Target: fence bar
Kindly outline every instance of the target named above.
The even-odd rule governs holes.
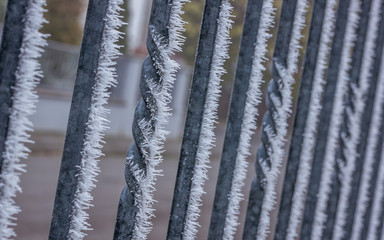
[[[288,68],[288,59],[290,47],[289,47],[293,37],[294,22],[298,4],[296,0],[287,0],[283,2],[280,18],[273,60],[272,75],[268,88],[268,93],[267,104],[268,110],[264,116],[263,121],[263,125],[261,131],[261,143],[258,149],[256,162],[255,164],[256,176],[253,181],[251,187],[243,235],[243,239],[254,239],[256,235],[263,239],[265,236],[259,236],[259,225],[261,222],[261,218],[260,218],[265,201],[266,188],[268,180],[266,175],[270,174],[273,160],[269,154],[272,154],[270,134],[266,132],[269,128],[273,135],[277,135],[276,128],[275,117],[277,117],[276,108],[277,101],[281,102],[288,99],[282,99],[281,91],[283,86],[290,84],[287,82],[283,82],[280,70],[277,69],[277,65],[286,69]],[[280,124],[284,123],[276,123]]]
[[[303,142],[305,137],[304,133],[309,120],[308,121],[312,91],[315,75],[317,65],[321,35],[324,34],[323,29],[323,22],[325,14],[326,0],[316,0],[313,9],[313,13],[310,30],[305,59],[303,72],[300,83],[300,89],[295,118],[294,127],[292,135],[289,156],[287,160],[286,171],[279,211],[274,238],[279,240],[286,239],[287,231],[292,209],[293,196],[295,189],[296,180],[298,176],[299,165],[301,158]]]
[[[300,239],[310,239],[316,204],[318,196],[317,194],[320,186],[320,182],[325,151],[333,106],[338,78],[339,70],[344,42],[344,38],[346,30],[348,15],[348,8],[349,10],[351,0],[346,0],[344,1],[339,1],[335,30],[327,75],[327,79],[319,121],[319,125],[324,131],[319,131],[316,138],[316,145],[313,159],[308,191],[306,200],[302,225]]]
[[[367,32],[371,6],[371,0],[363,0],[361,8],[362,8],[360,22],[359,20],[357,31],[357,39],[353,50],[350,77],[348,84],[348,91],[345,97],[344,111],[344,120],[341,126],[339,145],[340,149],[335,157],[338,157],[336,164],[340,165],[334,169],[337,171],[342,171],[342,169],[347,163],[347,156],[345,156],[343,151],[345,146],[344,140],[345,136],[350,136],[350,131],[356,131],[356,129],[349,129],[350,121],[348,118],[351,114],[349,110],[354,111],[355,106],[353,100],[353,85],[359,85],[361,71],[365,44],[367,37]],[[336,176],[334,178],[335,182],[332,182],[332,190],[329,201],[328,206],[327,213],[330,217],[330,222],[333,222],[336,214],[336,207],[338,195],[342,181],[341,172],[335,172]],[[353,223],[353,217],[355,210],[355,204],[350,204],[357,201],[357,198],[352,187],[352,191],[350,197],[349,196],[350,201],[348,205],[348,209],[346,213],[347,217],[346,218],[345,235],[343,239],[350,239],[350,235],[352,231],[351,227]],[[363,130],[360,134],[360,141],[364,141],[366,143],[368,132]],[[332,227],[330,229],[326,229],[324,237],[330,237],[333,232]],[[361,161],[358,156],[355,162],[355,171],[358,170]],[[355,184],[359,185],[360,180],[355,183],[355,177],[352,177],[352,186]],[[368,127],[369,123],[363,120],[361,126]],[[366,108],[372,107],[371,102],[366,102]],[[358,151],[359,153],[364,155],[364,152]],[[354,196],[356,199],[351,200]],[[330,223],[327,224],[330,228]],[[371,114],[369,114],[370,118]]]
[[[370,222],[372,211],[373,200],[376,189],[377,181],[379,174],[384,174],[379,172],[382,151],[379,149],[383,146],[384,134],[384,115],[382,111],[381,120],[381,125],[379,129],[375,129],[378,133],[379,138],[375,147],[373,166],[367,166],[367,157],[369,149],[368,148],[370,143],[368,139],[373,137],[367,134],[366,145],[363,154],[360,151],[359,160],[359,167],[361,167],[360,171],[363,171],[363,168],[370,167],[372,170],[368,192],[368,201],[365,205],[367,209],[364,215],[364,219],[361,235],[357,236],[360,239],[366,239],[367,237]],[[377,92],[379,81],[379,77],[380,66],[383,66],[381,62],[383,60],[384,38],[384,3],[382,0],[381,7],[381,19],[378,32],[378,37],[376,42],[375,55],[375,61],[373,67],[371,78],[372,80],[367,96],[367,104],[361,126],[368,129],[367,120],[369,121],[369,127],[374,127],[373,121],[374,107],[375,102],[380,102],[376,96],[384,93]],[[384,104],[381,102],[381,108],[384,109]],[[360,183],[359,189],[363,186]],[[360,145],[358,149],[363,149]],[[369,120],[366,116],[370,116]],[[358,197],[362,197],[360,193]],[[354,219],[356,221],[356,213]],[[359,143],[364,145],[364,142]],[[362,179],[359,183],[364,181]],[[366,178],[369,175],[365,175]],[[359,205],[358,201],[356,205]]]
[[[0,51],[0,125],[0,173],[1,175],[4,156],[2,154],[5,150],[5,142],[7,137],[10,111],[12,104],[13,88],[15,84],[16,76],[15,74],[18,66],[19,56],[23,38],[23,31],[25,22],[23,20],[26,12],[26,8],[28,4],[28,0],[9,0],[7,4],[6,13],[3,29]]]
[[[243,122],[244,111],[247,98],[247,92],[249,87],[254,54],[258,33],[260,18],[263,2],[259,0],[249,0],[247,4],[246,14],[244,24],[239,55],[232,93],[229,113],[228,117],[223,149],[216,189],[214,204],[211,219],[209,234],[209,239],[223,238],[226,217],[228,213],[229,197],[231,192],[235,168],[241,134],[241,129]]]
[[[354,53],[354,58],[352,64],[357,64],[360,60],[360,65],[352,65],[352,68],[349,86],[349,93],[346,97],[345,103],[344,118],[343,124],[341,130],[339,142],[340,143],[338,152],[336,156],[337,160],[335,168],[334,178],[331,196],[333,196],[328,204],[327,217],[327,226],[325,232],[324,238],[328,239],[342,231],[349,236],[345,229],[349,224],[353,224],[354,211],[349,203],[350,199],[353,194],[353,172],[346,172],[343,168],[349,169],[351,164],[355,165],[354,171],[356,171],[362,164],[365,154],[363,152],[363,159],[358,156],[362,154],[357,147],[356,152],[358,153],[355,158],[347,149],[346,144],[346,140],[350,141],[351,135],[356,134],[352,131],[358,131],[352,124],[350,117],[356,115],[361,119],[360,128],[359,141],[368,141],[361,138],[365,136],[367,139],[370,125],[363,121],[365,115],[372,117],[373,102],[375,97],[375,93],[377,86],[377,81],[380,68],[384,37],[383,17],[379,23],[374,23],[374,16],[373,11],[379,11],[371,8],[377,8],[372,0],[371,7],[368,5],[363,6],[362,17],[359,26],[358,33],[360,37],[357,41]],[[368,82],[369,86],[364,94],[367,98],[363,99],[356,99],[355,90],[351,88],[358,85],[358,91],[365,91],[361,89],[364,83],[363,81]],[[378,25],[377,36],[368,36],[372,23]],[[341,230],[339,227],[338,214],[342,216],[346,215],[345,219],[346,223]],[[361,73],[367,66],[370,71],[370,77],[362,80]],[[371,62],[361,62],[365,55],[372,51],[375,55],[371,56]],[[358,110],[356,105],[358,100],[365,101],[363,110]],[[352,190],[346,198],[342,200],[341,195],[347,188]],[[335,208],[341,205],[342,201],[344,201],[345,206],[349,206],[344,210]],[[373,41],[373,46],[365,44],[368,41]],[[364,1],[363,4],[369,4],[369,2]],[[361,68],[360,72],[354,69]],[[345,181],[348,176],[351,180]],[[351,186],[344,186],[349,183]],[[384,2],[378,4],[382,6]],[[375,49],[367,49],[370,47]],[[363,43],[364,38],[366,39]]]
[[[205,4],[199,42],[196,57],[192,83],[190,93],[188,109],[182,144],[178,170],[177,175],[168,230],[167,239],[182,239],[186,220],[187,212],[190,201],[191,190],[197,154],[201,132],[208,87],[210,81],[211,67],[213,61],[214,49],[218,27],[218,20],[223,0],[207,0]]]
[[[358,84],[362,65],[362,61],[367,34],[369,19],[368,19],[371,1],[364,1],[361,17],[358,28],[358,38],[355,44],[355,47],[353,51],[353,55],[350,79],[348,83],[348,93],[345,97],[344,110],[343,116],[344,120],[341,126],[338,149],[335,157],[336,159],[335,170],[332,176],[332,181],[330,197],[327,204],[328,205],[326,213],[327,215],[326,227],[323,229],[324,239],[331,239],[334,233],[336,220],[336,216],[338,209],[338,205],[340,202],[340,196],[343,183],[343,178],[346,173],[341,173],[348,163],[347,157],[351,158],[353,156],[346,156],[344,151],[346,148],[346,144],[344,140],[346,137],[351,135],[351,131],[357,131],[357,129],[350,129],[350,121],[349,117],[352,111],[354,113],[353,95],[352,86]],[[349,212],[344,214],[349,215]],[[372,81],[371,82],[371,88],[372,86]]]
[[[142,68],[140,83],[140,91],[142,96],[136,107],[132,128],[134,140],[129,149],[125,166],[125,175],[126,185],[123,190],[120,197],[114,235],[114,239],[145,239],[150,230],[149,218],[151,205],[145,201],[151,201],[146,188],[151,188],[151,185],[144,186],[145,182],[152,182],[154,175],[159,173],[154,172],[155,159],[151,156],[161,154],[157,152],[148,144],[160,144],[152,140],[155,134],[159,135],[159,127],[157,122],[162,121],[158,117],[164,109],[160,109],[156,98],[159,98],[159,92],[163,91],[170,87],[165,85],[169,79],[164,79],[163,73],[166,57],[160,48],[168,45],[169,41],[169,21],[172,5],[177,1],[171,0],[153,0],[148,29],[148,33],[146,43],[149,55],[145,58]],[[149,124],[143,127],[143,123]]]
[[[370,224],[374,224],[370,221],[371,217],[373,208],[372,207],[374,199],[375,191],[377,187],[377,184],[381,184],[376,181],[378,178],[379,174],[384,174],[379,172],[380,164],[380,160],[381,162],[383,152],[380,150],[380,146],[383,146],[384,138],[384,114],[382,114],[381,119],[381,124],[380,129],[376,129],[379,133],[379,137],[376,148],[376,151],[374,155],[374,163],[372,167],[372,177],[370,177],[370,182],[368,196],[368,202],[366,206],[366,212],[363,217],[363,224],[361,233],[359,236],[355,236],[359,239],[367,239],[369,227]],[[384,104],[381,104],[383,109],[384,108]]]
[[[89,0],[84,32],[81,48],[77,74],[69,117],[58,182],[50,230],[49,239],[67,239],[69,234],[70,224],[74,198],[78,183],[78,175],[80,171],[82,152],[86,129],[86,124],[89,117],[92,96],[99,56],[99,49],[101,49],[102,35],[104,27],[106,12],[109,0]]]
[[[378,205],[380,205],[380,211],[376,214],[379,216],[377,220],[378,222],[378,226],[376,226],[377,228],[375,232],[376,233],[375,235],[376,239],[383,239],[383,237],[380,237],[384,234],[383,230],[384,220],[384,199],[382,194],[382,196],[380,199],[376,199],[379,201]],[[383,166],[384,164],[384,141],[381,150],[381,165]],[[383,181],[378,184],[381,184],[381,189],[383,189],[384,187],[384,181]],[[368,237],[370,237],[369,234]],[[369,223],[372,224],[374,223]],[[383,108],[384,110],[384,107]],[[381,173],[382,175],[382,172]]]

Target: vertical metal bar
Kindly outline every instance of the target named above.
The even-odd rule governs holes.
[[[23,21],[26,11],[28,0],[9,0],[7,4],[6,13],[3,29],[2,39],[0,49],[0,175],[2,171],[3,159],[3,153],[5,150],[5,142],[7,137],[10,111],[12,105],[13,87],[15,84],[16,76],[15,74],[17,69],[19,58],[20,50],[23,38],[24,21]]]
[[[383,172],[379,172],[378,170],[379,170],[380,161],[382,157],[382,151],[380,150],[380,146],[383,146],[384,136],[384,114],[382,114],[381,119],[381,124],[380,129],[377,130],[381,133],[378,142],[377,146],[377,150],[374,157],[375,161],[372,169],[373,169],[371,180],[371,184],[369,186],[369,199],[367,205],[367,210],[365,216],[364,214],[364,219],[362,231],[360,237],[359,235],[359,239],[367,239],[368,232],[369,228],[370,220],[370,219],[372,212],[372,205],[374,196],[374,192],[376,188],[377,183],[377,179],[379,175],[380,174],[384,174]],[[384,108],[384,104],[382,107]]]
[[[243,123],[243,117],[247,94],[251,73],[256,41],[258,34],[261,10],[264,2],[260,0],[249,0],[247,4],[246,14],[244,22],[241,43],[237,65],[236,74],[233,87],[230,106],[224,143],[216,189],[214,204],[211,219],[209,234],[209,239],[221,239],[223,236],[226,216],[228,211],[229,197],[231,191],[233,176],[235,168],[235,162],[240,139],[241,127]]]
[[[353,109],[353,92],[352,88],[353,84],[359,84],[359,78],[363,59],[362,59],[364,50],[369,20],[369,16],[371,3],[371,0],[364,0],[362,3],[362,10],[357,32],[357,39],[353,51],[350,78],[348,85],[349,88],[348,93],[345,98],[345,105],[344,120],[341,129],[341,135],[344,134],[348,135],[354,129],[349,129],[349,124],[347,114],[349,114],[347,109]],[[347,221],[345,232],[345,239],[350,239],[350,235],[352,231],[353,219],[356,205],[357,197],[352,189],[350,200],[352,204],[348,204]],[[340,154],[340,159],[345,165],[346,159],[342,148],[343,146],[343,140],[341,136],[339,141],[341,149],[337,152]],[[335,179],[333,183],[334,193],[339,192],[342,179]],[[328,213],[331,218],[329,219],[334,219],[336,210],[335,205],[328,205]],[[365,148],[368,131],[362,131],[360,140],[364,142],[364,150],[365,152]],[[330,202],[327,204],[337,204],[337,200],[332,200],[332,198],[337,198],[338,194],[330,195]],[[359,171],[359,164],[362,168],[361,160],[357,157],[356,162],[356,171]],[[330,236],[333,231],[332,229],[324,229],[325,233],[324,237]],[[362,126],[369,126],[369,122],[362,120]],[[352,187],[355,184],[359,185],[361,175],[358,181],[353,180]],[[373,106],[372,102],[367,102],[366,108],[369,108]],[[341,170],[342,166],[338,166],[335,170]],[[341,175],[340,171],[333,174]],[[359,153],[364,155],[364,152],[358,151]],[[355,194],[356,198],[352,200]],[[369,113],[369,118],[372,116]]]
[[[374,100],[375,90],[377,89],[380,66],[382,65],[381,61],[383,60],[384,40],[384,14],[382,13],[378,32],[379,34],[376,42],[375,57],[374,67],[373,68],[371,77],[372,79],[368,94],[367,95],[367,107],[366,111],[363,116],[369,115],[372,116]],[[376,130],[381,133],[379,140],[376,147],[375,160],[373,167],[372,180],[369,190],[369,201],[367,205],[367,210],[364,223],[361,239],[365,239],[367,236],[370,217],[372,213],[372,206],[374,194],[376,187],[377,182],[376,180],[379,174],[384,174],[379,172],[379,168],[380,160],[384,157],[382,156],[383,152],[379,148],[383,146],[384,136],[384,116],[381,116],[381,129]],[[360,162],[363,162],[363,158],[366,154],[364,150],[364,156],[361,156]],[[384,0],[382,3],[381,9],[384,10]],[[363,121],[362,126],[367,128],[366,124],[365,126]],[[369,113],[369,108],[372,108],[371,113]],[[384,108],[384,105],[381,107]]]
[[[384,205],[384,199],[381,199],[381,206],[382,204],[379,221],[379,225],[377,231],[376,239],[384,239],[380,237],[383,236],[384,236]],[[384,149],[384,144],[383,144],[381,156],[382,160],[381,160],[382,162],[384,158],[383,147]]]
[[[308,114],[310,107],[310,102],[312,91],[312,87],[314,79],[320,42],[325,12],[326,0],[317,0],[314,4],[310,30],[305,59],[303,72],[300,83],[299,96],[296,111],[294,126],[291,140],[289,156],[287,162],[285,177],[277,222],[275,234],[275,239],[285,239],[286,237],[290,217],[295,185],[299,167],[302,145],[304,138],[304,133],[308,119]]]
[[[356,159],[355,171],[362,171],[365,154],[365,149],[367,141],[373,110],[375,95],[381,63],[384,40],[384,19],[382,15],[379,25],[378,35],[375,41],[375,52],[372,71],[371,70],[370,85],[367,94],[365,109],[362,118],[361,128],[362,128],[360,141],[365,142],[363,152],[359,151],[359,155]],[[339,166],[340,163],[344,164],[346,156],[342,150],[344,146],[343,138],[340,138],[340,144],[337,158],[343,161],[336,165],[336,170],[334,178],[333,187],[331,195],[334,200],[330,199],[330,201],[327,213],[328,217],[327,222],[327,227],[325,231],[324,239],[331,239],[333,232],[333,225],[338,201],[338,193],[340,192],[341,184],[343,180],[341,170],[342,166]],[[359,36],[361,36],[356,43],[356,51],[362,52],[353,58],[357,58],[361,65],[364,43],[362,38],[368,38],[367,33],[369,18],[369,1],[364,1],[363,6],[362,17],[359,28]],[[345,231],[346,234],[345,239],[350,239],[350,234],[347,229],[349,229],[352,233],[352,228],[354,220],[354,214],[356,206],[357,197],[360,180],[357,182],[353,176],[352,190],[347,215],[347,223]],[[344,120],[341,133],[346,135],[354,129],[349,129],[349,123],[347,117],[348,112],[344,111]],[[359,84],[359,73],[354,69],[362,66],[356,66],[352,65],[351,83]],[[346,102],[353,110],[353,104],[351,100],[353,99],[353,92],[352,89],[347,97]],[[380,156],[375,164],[374,173],[372,179],[376,179]],[[372,197],[376,182],[374,181],[369,189]],[[368,222],[366,222],[366,229],[363,228],[363,232],[367,233],[368,229]],[[368,218],[367,221],[369,221],[369,209],[367,213]],[[382,10],[384,6],[384,2],[382,2]],[[359,150],[362,150],[361,146],[359,144]],[[370,210],[370,203],[368,207]]]
[[[96,70],[98,66],[99,52],[104,27],[106,12],[109,0],[90,0],[88,6],[83,38],[82,43],[75,85],[72,100],[68,123],[66,136],[56,193],[55,201],[50,229],[49,239],[67,239],[69,232],[72,208],[74,197],[78,182],[77,178],[82,157],[81,151],[82,151],[86,128],[86,123],[88,119],[92,95],[92,90],[95,83]]]
[[[135,229],[138,223],[136,217],[139,213],[141,205],[134,200],[142,194],[135,169],[132,165],[133,163],[138,169],[136,170],[148,175],[147,167],[148,163],[145,153],[149,147],[145,145],[144,138],[152,137],[144,133],[140,123],[142,121],[150,122],[150,128],[154,129],[156,119],[152,116],[156,115],[158,110],[151,87],[163,88],[160,74],[158,68],[164,66],[158,66],[164,64],[163,60],[158,48],[159,41],[166,41],[167,44],[169,39],[168,27],[169,19],[173,0],[153,0],[148,29],[148,33],[146,43],[149,55],[145,59],[142,68],[140,83],[140,90],[142,97],[136,107],[132,128],[134,141],[129,148],[127,162],[125,166],[125,175],[126,185],[123,190],[120,197],[114,235],[114,239],[131,239],[137,237]],[[143,232],[143,229],[138,230]]]
[[[278,71],[276,68],[276,63],[287,69],[288,63],[289,44],[291,41],[291,37],[293,28],[297,2],[296,0],[287,0],[283,2],[279,24],[273,60],[272,73],[272,78],[268,87],[268,97],[267,104],[268,110],[263,119],[263,124],[261,132],[261,140],[262,142],[258,149],[257,155],[257,159],[255,164],[256,176],[253,181],[251,187],[243,235],[243,239],[253,239],[258,233],[258,228],[260,220],[260,216],[265,193],[266,179],[265,175],[269,173],[264,171],[264,166],[271,166],[271,160],[269,154],[270,139],[265,131],[271,128],[273,132],[276,130],[273,116],[276,111],[275,107],[270,99],[272,95],[281,99],[280,86],[284,84]]]
[[[177,176],[172,205],[171,215],[169,223],[167,239],[182,239],[184,227],[190,196],[190,192],[194,171],[202,123],[207,91],[208,88],[211,65],[213,58],[214,46],[216,37],[220,8],[223,0],[207,0],[205,6],[196,58],[192,84],[185,127]]]
[[[341,61],[341,56],[348,15],[348,11],[351,0],[342,1],[340,0],[337,15],[335,31],[327,75],[327,81],[324,94],[322,108],[320,115],[319,124],[322,129],[328,129],[330,125],[331,115],[335,93],[338,75],[339,66]],[[308,239],[310,238],[317,198],[318,188],[319,190],[323,162],[328,132],[327,130],[323,131],[319,131],[316,140],[316,144],[309,184],[303,219],[300,238],[303,239]]]

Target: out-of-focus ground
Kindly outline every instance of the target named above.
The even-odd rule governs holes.
[[[18,240],[39,240],[48,238],[48,234],[61,158],[61,153],[64,142],[64,135],[52,134],[34,133],[32,139],[36,142],[31,146],[32,152],[30,158],[25,161],[27,172],[21,175],[21,185],[23,192],[18,194],[16,200],[22,211],[18,216],[16,231]],[[94,197],[94,207],[89,209],[91,226],[95,230],[87,232],[88,236],[84,239],[99,240],[112,239],[119,197],[124,185],[124,173],[125,155],[131,140],[122,138],[106,138],[106,143],[104,149],[106,156],[102,157],[99,164],[101,170],[98,179],[97,186],[92,193]],[[153,220],[153,229],[147,239],[165,239],[167,230],[178,163],[181,141],[173,139],[166,142],[166,150],[163,163],[158,167],[163,170],[163,175],[157,179],[155,196],[156,202],[154,206],[156,216]],[[212,207],[219,164],[219,160],[225,127],[222,123],[217,130],[218,143],[213,152],[211,159],[211,167],[208,172],[209,178],[204,188],[207,193],[203,197],[203,204],[199,221],[201,226],[198,234],[197,239],[207,239],[211,211]],[[254,173],[253,163],[250,163],[246,185],[244,189],[245,199],[248,199],[248,192]],[[240,223],[244,221],[247,200],[242,201]],[[235,239],[241,239],[242,225],[240,227]],[[254,156],[249,158],[253,160]]]

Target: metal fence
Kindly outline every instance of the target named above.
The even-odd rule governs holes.
[[[384,124],[384,0],[283,0],[278,12],[274,0],[248,0],[246,9],[223,146],[208,239],[233,239],[236,231],[243,231],[243,239],[384,239],[384,156],[383,152]],[[117,29],[123,24],[118,14],[122,0],[90,0],[85,25],[50,230],[49,239],[83,239],[89,229],[87,209],[93,204],[90,192],[94,187],[108,114],[104,106],[108,101],[111,87],[115,85],[116,74],[115,65],[119,52],[116,43],[120,35]],[[152,228],[154,184],[160,172],[157,168],[163,157],[163,146],[167,133],[165,126],[171,114],[172,90],[179,65],[173,58],[174,54],[181,51],[183,42],[183,7],[187,0],[153,0],[146,42],[149,54],[143,62],[139,87],[141,95],[134,114],[132,126],[133,142],[130,146],[124,167],[126,184],[120,197],[113,239],[145,239]],[[232,0],[206,0],[195,62],[172,206],[169,221],[167,239],[194,239],[199,228],[198,220],[211,153],[215,138],[214,130],[216,123],[221,79],[225,72],[224,63],[229,57]],[[44,0],[8,0],[0,53],[0,206],[0,239],[9,239],[15,236],[13,227],[17,222],[15,216],[20,210],[15,204],[14,197],[20,189],[18,183],[23,167],[19,160],[27,157],[28,149],[22,144],[28,141],[31,128],[28,117],[32,112],[36,97],[33,89],[41,76],[38,60],[47,43],[39,30],[44,21],[42,16]],[[243,199],[242,190],[247,171],[254,171],[255,175],[250,191],[244,229],[238,229],[240,203]],[[264,114],[261,126],[257,126],[258,108],[265,97],[267,110]],[[256,130],[260,128],[260,146],[252,146],[251,139]],[[257,147],[255,166],[248,166],[251,149]],[[297,103],[293,97],[293,87],[296,82],[300,83]],[[273,58],[268,60],[267,52],[270,46],[274,47]],[[263,96],[262,84],[268,82],[267,94]],[[266,62],[272,60],[271,70],[266,69]],[[265,71],[270,71],[271,79],[265,79]],[[288,121],[292,116],[294,120],[291,127]]]

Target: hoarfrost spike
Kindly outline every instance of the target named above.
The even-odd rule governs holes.
[[[356,162],[360,153],[358,151],[358,147],[362,133],[362,119],[367,102],[367,98],[366,97],[370,88],[374,81],[372,78],[372,70],[374,66],[375,50],[380,19],[380,15],[382,4],[380,0],[373,0],[371,8],[366,39],[364,46],[363,60],[358,80],[350,83],[350,89],[344,112],[344,123],[347,125],[342,128],[340,140],[341,144],[340,158],[336,159],[337,169],[342,171],[338,173],[341,184],[340,193],[336,215],[335,230],[334,228],[335,238],[343,235],[345,225],[348,220],[348,214],[350,194],[352,190],[352,181],[356,166]]]
[[[100,53],[93,92],[88,120],[86,124],[86,128],[85,137],[81,154],[82,155],[81,164],[79,167],[79,171],[75,195],[72,207],[71,219],[69,233],[69,239],[82,239],[87,235],[83,232],[92,229],[87,221],[90,215],[85,211],[90,208],[93,198],[91,194],[91,190],[96,187],[96,178],[100,170],[98,166],[99,159],[103,154],[101,151],[104,133],[107,128],[109,110],[105,108],[111,93],[109,89],[117,84],[116,77],[116,71],[115,66],[117,58],[120,54],[117,43],[122,34],[118,30],[123,23],[119,14],[122,10],[120,6],[124,0],[110,0],[108,4],[105,20],[105,24],[103,32]]]
[[[283,3],[281,18],[280,21],[287,21],[290,27],[288,28],[280,26],[278,33],[274,59],[272,65],[272,78],[268,87],[268,93],[267,104],[268,110],[263,119],[263,126],[261,130],[261,144],[257,152],[256,169],[256,178],[252,184],[250,200],[245,227],[249,227],[253,231],[245,230],[244,237],[251,237],[251,235],[256,235],[258,239],[266,239],[271,226],[270,217],[270,213],[274,209],[276,201],[276,185],[280,173],[280,169],[284,156],[284,145],[285,145],[288,126],[288,118],[291,112],[292,100],[292,91],[291,87],[295,80],[293,75],[298,71],[298,60],[300,44],[299,42],[302,36],[301,32],[304,27],[308,1],[287,1]],[[285,46],[286,41],[289,41],[289,48]],[[251,228],[250,224],[257,225]]]
[[[183,41],[182,33],[184,22],[181,18],[183,5],[188,0],[161,1],[155,0],[153,2],[147,40],[148,55],[143,63],[140,89],[142,97],[136,107],[133,128],[133,134],[135,142],[131,144],[126,160],[125,175],[127,185],[122,192],[118,210],[118,214],[115,229],[114,239],[145,239],[152,227],[150,219],[154,216],[153,201],[154,184],[161,171],[156,168],[162,160],[163,145],[167,132],[164,128],[171,113],[168,105],[171,100],[171,91],[179,65],[171,57],[176,51],[180,51]]]
[[[42,76],[38,59],[42,56],[43,48],[46,44],[46,35],[39,32],[42,26],[46,22],[43,16],[44,10],[45,0],[30,0],[25,4],[26,10],[24,15],[17,11],[13,13],[7,12],[7,14],[18,14],[23,17],[22,41],[21,43],[16,72],[11,73],[15,78],[13,89],[12,101],[8,123],[8,127],[4,145],[4,151],[1,156],[2,160],[0,166],[0,239],[9,239],[16,236],[13,228],[16,224],[16,219],[15,215],[20,212],[20,208],[16,206],[14,198],[17,192],[21,192],[21,188],[19,184],[21,172],[25,172],[25,164],[20,163],[21,159],[26,159],[30,151],[24,144],[31,141],[29,132],[33,130],[33,126],[29,118],[35,111],[35,105],[38,99],[35,89]],[[9,1],[8,5],[14,6],[13,1]],[[2,38],[4,41],[9,39]]]
[[[241,191],[246,175],[248,164],[246,159],[250,154],[249,150],[251,138],[256,128],[256,118],[258,114],[257,106],[261,101],[261,85],[263,81],[264,62],[266,62],[267,42],[271,35],[269,31],[273,25],[274,15],[275,11],[272,0],[265,1],[248,1],[247,10],[243,32],[242,42],[234,86],[231,99],[231,107],[229,115],[219,175],[218,184],[216,188],[216,192],[214,210],[212,213],[209,237],[211,239],[218,237],[225,239],[233,239],[234,235],[239,224],[238,220],[238,216],[240,208],[240,203],[243,198]],[[240,113],[243,118],[238,118]]]

